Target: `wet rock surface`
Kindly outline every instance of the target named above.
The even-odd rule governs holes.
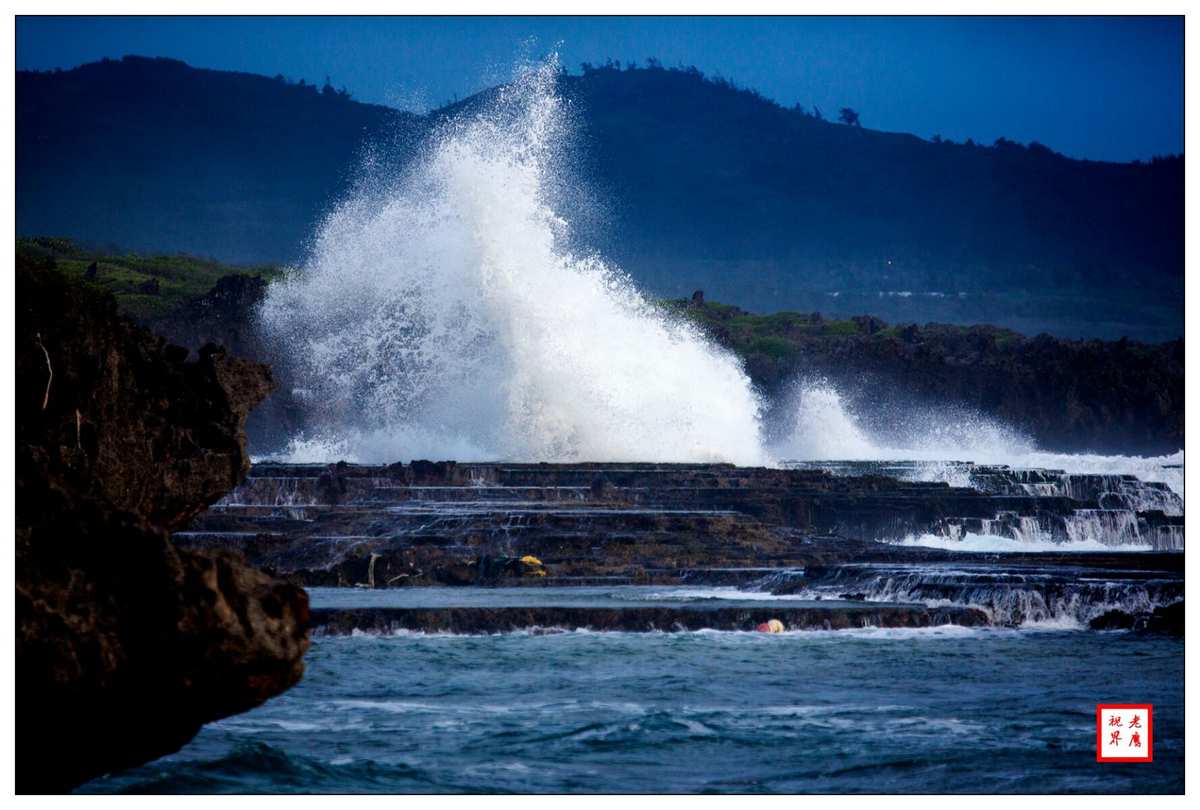
[[[1143,633],[1183,637],[1185,621],[1184,614],[1184,602],[1181,600],[1168,605],[1157,607],[1152,612],[1132,613],[1122,610],[1110,610],[1091,620],[1088,627],[1095,630],[1132,630]]]
[[[877,474],[837,475],[821,469],[740,468],[729,465],[582,464],[467,464],[419,462],[386,466],[257,464],[245,482],[176,536],[185,546],[241,549],[254,563],[306,585],[364,585],[371,567],[376,585],[487,584],[509,574],[492,575],[495,560],[532,555],[547,565],[546,585],[580,577],[622,577],[641,582],[701,581],[704,570],[798,567],[850,561],[978,559],[976,554],[875,542],[931,533],[953,539],[972,524],[1023,541],[1070,542],[1073,522],[1103,514],[1117,528],[1104,536],[1114,554],[1096,554],[1096,565],[1129,562],[1130,556],[1115,554],[1127,545],[1155,545],[1160,522],[1180,528],[1160,544],[1168,551],[1182,546],[1182,514],[1166,516],[1158,506],[1183,506],[1175,494],[1154,485],[1142,485],[1155,510],[1099,509],[1097,500],[1108,492],[1085,476],[1072,476],[1078,499],[1065,492],[989,492],[935,482],[914,482]],[[1117,483],[1132,489],[1137,482],[1114,476]],[[1002,468],[987,468],[987,477],[1002,476]],[[1046,527],[1037,538],[1019,536]],[[1052,553],[1033,555],[1041,561],[1056,557]]]
[[[18,445],[29,470],[82,498],[100,501],[146,518],[152,524],[174,528],[186,522],[238,484],[250,468],[242,426],[249,413],[275,387],[267,367],[231,356],[213,345],[201,349],[199,360],[186,363],[187,350],[166,344],[117,314],[111,297],[49,271],[24,270],[17,276],[17,314]]]
[[[1122,553],[1130,543],[1153,544],[1159,520],[1177,528],[1164,547],[1182,547],[1182,514],[1164,515],[1162,507],[1182,512],[1182,503],[1170,490],[1117,476],[1066,476],[1043,471],[1037,481],[1003,468],[978,468],[981,489],[911,481],[863,470],[737,468],[729,465],[591,464],[463,464],[420,461],[387,466],[258,464],[240,487],[175,536],[185,548],[241,550],[252,563],[301,585],[386,588],[432,585],[512,585],[545,586],[646,584],[722,586],[873,604],[953,605],[979,609],[993,625],[1064,620],[1084,623],[1115,606],[1143,613],[1182,598],[1182,554],[1172,551]],[[972,520],[997,532],[1047,526],[1032,549],[1072,539],[1067,529],[1083,512],[1122,515],[1108,536],[1112,552],[978,553],[879,541],[940,532],[949,541]],[[1097,502],[1116,493],[1126,499],[1123,509],[1102,510]],[[596,621],[606,626],[608,618],[562,616],[563,623]],[[422,614],[436,630],[450,621],[441,614]],[[528,554],[539,562],[536,570],[516,563]],[[472,615],[461,626],[493,620]]]
[[[353,632],[384,633],[408,631],[480,634],[527,630],[554,631],[576,630],[636,632],[677,632],[701,630],[754,631],[757,626],[773,619],[782,622],[785,630],[835,630],[872,627],[927,627],[948,624],[975,626],[988,624],[988,616],[977,609],[952,606],[931,609],[920,605],[876,605],[868,606],[783,606],[761,607],[687,606],[582,607],[564,606],[427,608],[319,608],[312,611],[314,632],[332,635],[345,635]]]
[[[249,709],[300,680],[307,644],[308,601],[302,590],[248,567],[237,555],[175,548],[168,536],[240,482],[249,466],[243,429],[246,414],[272,389],[270,372],[261,365],[228,357],[217,348],[201,351],[197,361],[117,315],[111,298],[43,269],[25,267],[17,274],[16,597],[17,789],[21,792],[60,792],[103,773],[140,763],[179,749],[208,721]]]
[[[1090,555],[1074,555],[1076,559],[1024,560],[1007,555],[943,562],[849,562],[842,564],[810,567],[801,572],[781,572],[765,577],[756,586],[775,595],[819,599],[856,597],[864,601],[971,605],[987,613],[989,625],[1016,626],[1035,623],[1117,630],[1127,616],[1126,628],[1145,622],[1159,607],[1183,602],[1184,592],[1180,555],[1138,555],[1133,559],[1118,560],[1092,559]]]

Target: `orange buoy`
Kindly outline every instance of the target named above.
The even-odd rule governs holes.
[[[775,633],[781,633],[785,630],[783,623],[777,619],[772,619],[767,622],[759,624],[756,628],[758,632]]]

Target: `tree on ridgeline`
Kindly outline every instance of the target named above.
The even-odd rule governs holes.
[[[859,114],[851,108],[846,107],[840,110],[839,120],[849,126],[856,126],[861,127]]]

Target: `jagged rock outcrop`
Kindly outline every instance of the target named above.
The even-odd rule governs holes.
[[[1089,628],[1096,630],[1133,630],[1138,632],[1183,637],[1185,624],[1185,611],[1183,599],[1168,605],[1154,607],[1152,611],[1136,614],[1116,609],[1108,611],[1090,621]]]
[[[234,355],[268,363],[284,384],[271,393],[254,412],[248,421],[246,429],[258,448],[274,448],[286,445],[288,439],[304,429],[304,414],[287,383],[286,359],[277,356],[262,338],[256,319],[256,312],[265,294],[267,283],[261,276],[238,273],[231,273],[221,277],[209,292],[198,298],[186,301],[163,316],[145,322],[148,328],[172,342],[195,351],[208,344],[221,346]]]
[[[274,385],[268,369],[260,363],[229,357],[221,347],[205,346],[198,362],[186,362],[187,351],[164,342],[117,315],[115,305],[106,294],[71,282],[53,272],[27,269],[18,274],[18,446],[42,479],[51,480],[78,496],[99,500],[169,528],[186,522],[241,481],[250,467],[241,426],[254,406],[271,392]]]
[[[307,644],[308,603],[305,592],[249,567],[236,555],[177,550],[168,536],[239,482],[249,468],[243,425],[248,413],[273,387],[269,370],[260,364],[231,358],[215,347],[203,349],[198,360],[118,316],[112,298],[46,269],[24,266],[17,272],[16,597],[17,791],[63,792],[93,777],[176,751],[207,722],[253,707],[299,681]]]
[[[238,273],[231,273],[221,277],[209,292],[201,297],[184,303],[163,317],[148,324],[154,332],[165,336],[174,343],[194,348],[211,343],[221,345],[234,354],[245,357],[260,357],[262,350],[253,322],[253,314],[264,296],[267,284],[261,276]]]

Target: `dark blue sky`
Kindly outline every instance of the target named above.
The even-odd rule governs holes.
[[[197,66],[323,81],[326,75],[359,99],[413,109],[435,106],[504,80],[520,55],[539,56],[557,45],[563,62],[574,73],[582,61],[659,59],[666,65],[694,65],[709,74],[718,73],[782,103],[816,104],[828,115],[844,105],[858,110],[866,127],[990,143],[1001,135],[1024,143],[1034,139],[1070,156],[1123,161],[1183,151],[1183,18],[713,18],[252,18],[56,18],[22,17],[17,20],[16,52],[18,69],[66,68],[103,58],[132,54],[175,57]]]

